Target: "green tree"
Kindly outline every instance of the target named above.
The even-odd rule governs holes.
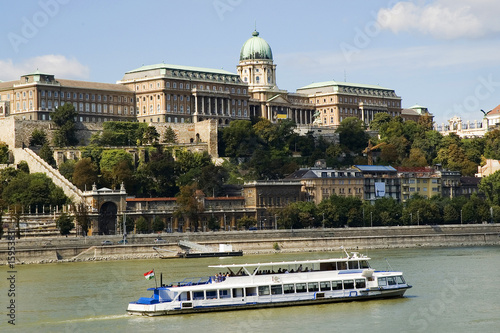
[[[0,164],[8,164],[9,162],[9,149],[8,145],[3,142],[0,142]]]
[[[59,165],[59,171],[64,177],[70,181],[72,181],[73,178],[74,168],[77,161],[71,159],[65,161]]]
[[[230,122],[229,126],[223,129],[222,130],[222,140],[224,144],[225,150],[224,149],[225,156],[232,157],[250,157],[260,141],[256,134],[251,122],[246,120],[236,120]]]
[[[165,131],[163,141],[165,143],[177,143],[177,135],[170,125],[168,126]]]
[[[57,168],[57,165],[55,160],[53,156],[53,152],[52,150],[47,143],[45,143],[40,150],[39,155],[41,158],[54,168]]]
[[[48,142],[47,136],[46,132],[42,129],[35,128],[31,134],[29,141],[29,145],[32,146],[42,146]]]
[[[52,113],[51,117],[53,122],[57,128],[54,134],[54,145],[59,147],[72,146],[76,145],[78,142],[76,135],[76,124],[75,120],[77,113],[71,103],[66,103],[59,107]]]
[[[142,216],[140,216],[135,222],[135,226],[137,234],[138,233],[147,233],[149,230],[149,228],[147,220]]]
[[[336,132],[339,136],[339,140],[341,145],[343,146],[349,151],[357,154],[361,154],[361,151],[368,145],[368,141],[369,137],[365,130],[365,126],[363,122],[359,119],[354,117],[349,117],[344,119],[336,130]]]
[[[19,171],[24,173],[29,174],[30,172],[28,164],[26,161],[23,160],[18,163],[17,168]]]
[[[83,235],[87,236],[89,230],[91,226],[91,221],[88,210],[87,205],[84,203],[79,203],[77,204],[73,204],[73,208],[76,222],[81,228]]]
[[[487,132],[484,137],[485,141],[485,143],[484,154],[485,158],[490,159],[500,160],[500,129],[495,129],[495,130]]]
[[[257,219],[245,216],[237,220],[237,223],[238,229],[244,229],[248,230],[250,227],[258,225],[257,224]]]
[[[152,222],[152,226],[151,227],[154,232],[159,232],[163,231],[165,227],[165,223],[164,222],[160,217],[156,216],[153,220]]]
[[[56,223],[56,225],[59,230],[61,235],[65,235],[67,236],[74,227],[73,218],[71,218],[68,214],[64,213],[63,213],[57,218]]]
[[[500,170],[490,175],[482,178],[478,186],[480,192],[484,193],[487,201],[489,205],[494,206],[500,206]]]
[[[159,134],[154,126],[149,126],[144,130],[143,137],[143,143],[150,144],[154,144],[158,142],[159,140],[160,135]]]
[[[196,183],[180,187],[180,191],[177,195],[177,209],[175,215],[189,218],[192,227],[194,227],[194,231],[198,231],[199,214],[204,211],[204,207],[200,197],[200,193],[197,190],[197,184]]]
[[[140,165],[134,177],[137,189],[137,194],[142,196],[146,195],[159,196],[174,196],[178,191],[178,186],[176,185],[177,173],[176,163],[170,151],[158,147],[155,151],[152,152],[148,163]]]
[[[90,157],[83,158],[74,164],[74,169],[72,179],[73,183],[81,190],[87,189],[90,190],[93,184],[98,184],[99,177],[98,169],[96,165]]]

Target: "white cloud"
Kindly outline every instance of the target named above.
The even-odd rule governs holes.
[[[32,58],[30,58],[18,63],[14,63],[12,59],[0,60],[0,79],[6,81],[19,79],[21,75],[32,73],[38,69],[41,72],[55,75],[56,77],[68,79],[85,79],[89,77],[89,68],[81,63],[75,58],[67,58],[62,55],[45,55]]]
[[[391,8],[386,8],[380,9],[378,13],[377,22],[381,28],[390,30],[396,33],[404,31],[416,32],[434,37],[440,39],[476,38],[491,34],[500,33],[500,24],[496,16],[500,9],[500,3],[496,0],[434,0],[429,3],[405,1],[398,2]]]

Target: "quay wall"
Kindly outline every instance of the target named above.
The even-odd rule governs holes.
[[[182,249],[176,243],[181,239],[187,239],[217,249],[219,243],[231,244],[234,251],[243,250],[244,254],[255,254],[281,252],[297,252],[338,250],[342,246],[346,248],[359,250],[367,249],[423,247],[438,247],[500,245],[500,224],[489,224],[487,225],[433,227],[429,226],[415,227],[392,227],[390,232],[386,230],[384,235],[383,228],[335,229],[288,231],[279,231],[275,233],[268,231],[173,234],[165,234],[161,237],[166,240],[166,244],[154,244],[154,238],[159,235],[138,235],[128,236],[129,244],[125,245],[101,246],[100,242],[105,239],[110,239],[116,243],[120,236],[113,236],[117,239],[101,236],[87,237],[85,246],[79,245],[83,238],[70,238],[62,237],[45,242],[39,240],[35,242],[31,241],[25,242],[16,240],[16,248],[15,252],[16,264],[40,263],[68,261],[112,260],[159,258],[159,254],[153,247],[157,247],[163,255],[173,256]],[[0,244],[0,264],[6,264],[8,254],[6,241],[2,240]]]

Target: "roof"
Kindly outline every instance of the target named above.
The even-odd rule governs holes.
[[[152,70],[163,69],[180,70],[198,72],[211,73],[215,74],[232,75],[237,75],[237,74],[221,69],[204,68],[200,67],[188,66],[179,65],[167,64],[162,63],[162,64],[147,65],[127,72],[125,74]]]
[[[397,172],[397,171],[394,167],[390,166],[369,165],[355,165],[354,167],[358,168],[360,171],[365,172]]]
[[[435,170],[434,168],[426,166],[427,167],[396,167],[395,169],[399,172],[434,172]]]
[[[248,267],[253,267],[276,266],[281,266],[303,264],[314,264],[321,263],[336,262],[350,260],[354,261],[365,260],[370,260],[370,258],[363,256],[356,256],[348,258],[347,257],[341,258],[320,259],[312,260],[292,261],[274,262],[262,263],[240,264],[213,265],[207,266],[213,268],[227,268]]]
[[[488,112],[486,115],[488,116],[492,115],[491,116],[500,114],[500,105],[498,105],[498,106]]]
[[[107,90],[111,90],[124,92],[128,92],[132,93],[132,91],[126,86],[120,84],[104,83],[96,82],[82,81],[74,80],[60,79],[56,79],[57,83],[58,81],[62,87],[81,88],[92,89]]]
[[[313,83],[303,87],[296,89],[298,90],[315,88],[331,86],[344,86],[356,88],[375,89],[384,90],[388,90],[393,91],[393,89],[386,88],[376,85],[372,85],[353,83],[344,82],[340,82],[332,80],[333,81],[328,81]]]
[[[258,32],[254,31],[251,38],[246,41],[243,45],[240,52],[240,61],[243,60],[264,59],[273,60],[272,51],[269,45],[265,40],[260,37]]]

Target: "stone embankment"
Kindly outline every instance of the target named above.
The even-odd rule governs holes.
[[[16,264],[103,260],[147,259],[160,257],[159,252],[163,255],[173,256],[182,249],[178,245],[178,240],[187,240],[211,247],[216,251],[220,243],[231,244],[234,251],[243,250],[244,254],[257,254],[277,252],[294,252],[338,250],[342,246],[348,249],[365,249],[427,247],[469,246],[500,245],[500,224],[483,224],[479,225],[416,226],[328,229],[243,231],[196,233],[176,233],[156,235],[132,235],[128,237],[128,245],[101,245],[103,240],[108,240],[116,244],[122,238],[118,236],[58,237],[16,240],[14,253]],[[6,264],[9,253],[7,246],[7,240],[3,239],[0,243],[0,264]],[[165,243],[155,243],[154,239],[161,236]]]

